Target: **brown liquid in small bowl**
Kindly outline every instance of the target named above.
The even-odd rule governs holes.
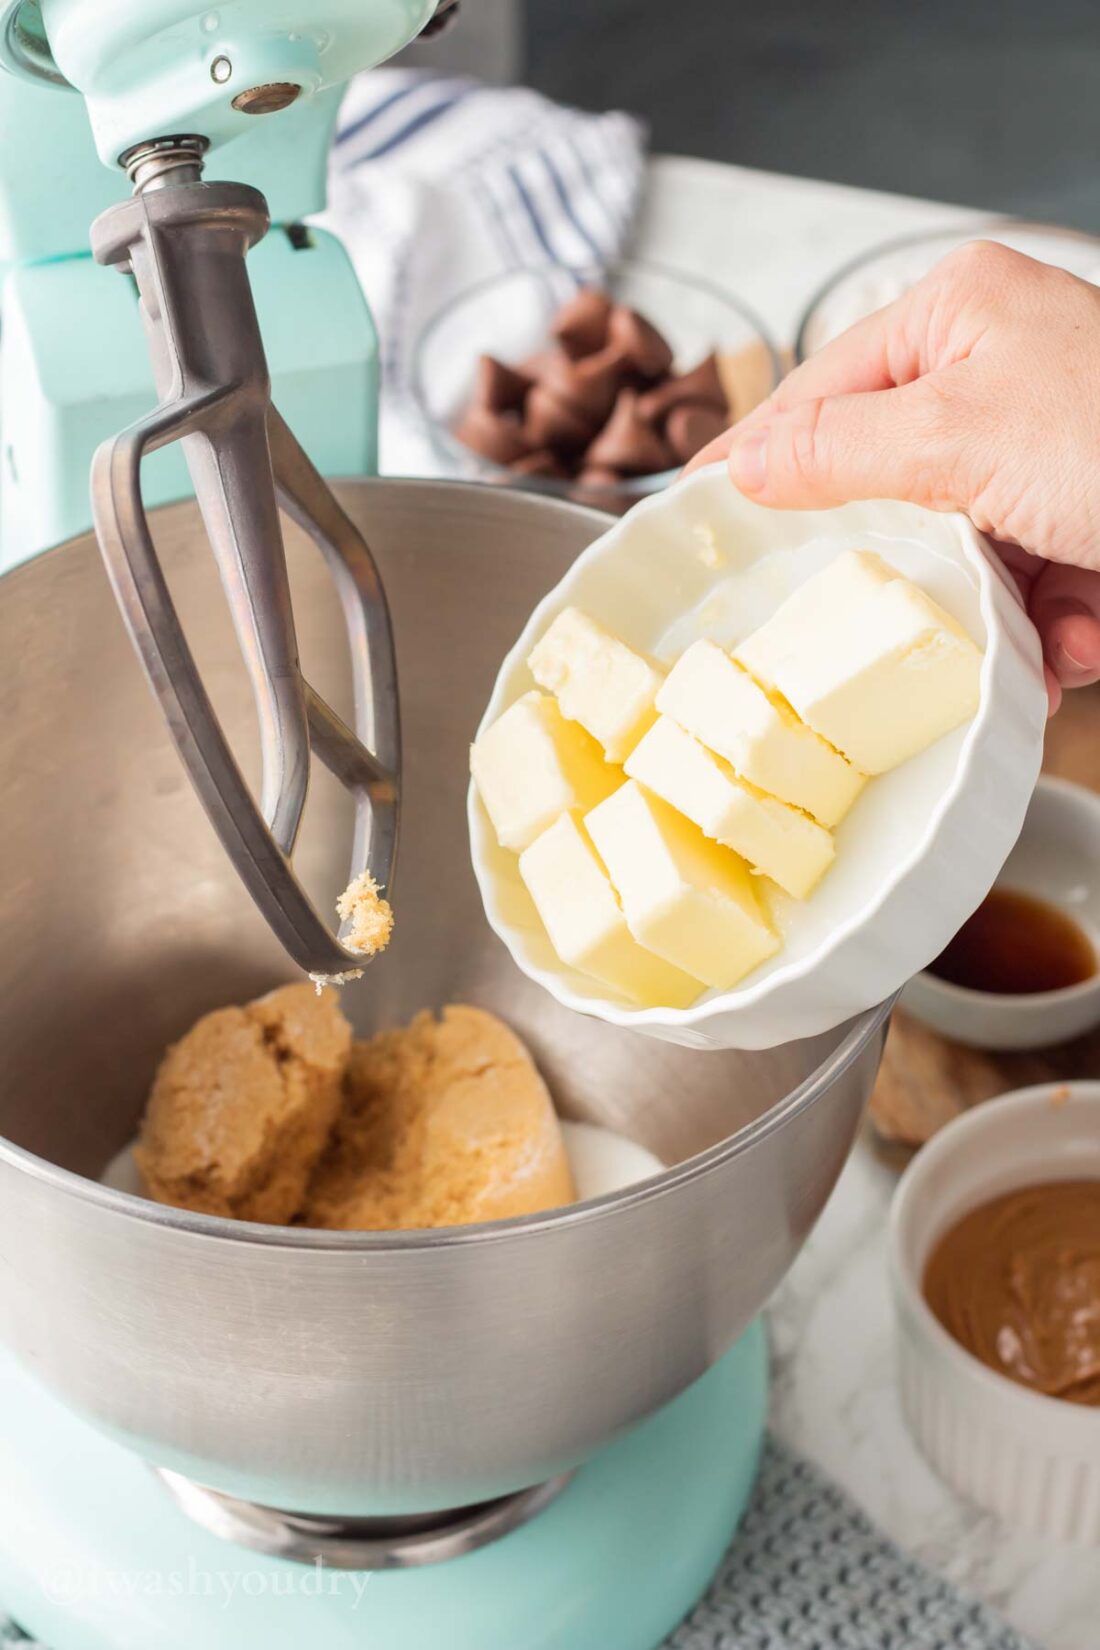
[[[1017,995],[1054,991],[1081,983],[1097,974],[1097,954],[1091,939],[1073,919],[1053,904],[1018,891],[996,886],[929,968],[928,972],[950,983],[973,990],[994,994]]]

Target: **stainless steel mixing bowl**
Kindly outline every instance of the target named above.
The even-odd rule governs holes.
[[[393,947],[344,998],[360,1032],[458,998],[497,1009],[530,1043],[563,1111],[630,1134],[671,1165],[659,1180],[585,1206],[493,1226],[420,1234],[335,1234],[239,1225],[181,1213],[99,1187],[95,1177],[131,1136],[159,1053],[201,1012],[286,979],[288,967],[236,881],[183,778],[113,607],[93,542],[79,538],[0,579],[0,936],[0,1333],[64,1402],[145,1456],[218,1490],[280,1508],[352,1516],[461,1506],[550,1478],[679,1392],[728,1348],[782,1278],[827,1198],[846,1157],[880,1056],[886,1009],[812,1041],[761,1053],[702,1053],[656,1043],[568,1013],[519,974],[484,922],[468,860],[464,812],[468,746],[499,662],[532,606],[601,527],[601,517],[550,500],[452,484],[373,482],[340,490],[377,552],[394,611],[404,711],[406,788]],[[193,508],[177,505],[153,516],[159,545],[221,715],[242,747],[254,733],[248,685]],[[338,709],[347,686],[336,600],[313,548],[291,535],[303,663]],[[349,827],[345,794],[318,778],[300,861],[328,903],[343,882]]]

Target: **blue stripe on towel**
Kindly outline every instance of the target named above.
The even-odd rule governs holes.
[[[473,178],[473,187],[486,209],[489,221],[497,233],[505,260],[513,267],[520,267],[524,261],[515,240],[510,223],[487,177],[483,176]]]
[[[615,216],[608,204],[600,187],[592,173],[582,148],[570,132],[563,132],[563,138],[575,160],[578,171],[587,189],[589,197],[597,206],[608,228],[612,233],[616,233],[619,227]],[[605,256],[605,252],[601,252],[600,257]]]
[[[397,132],[377,145],[365,151],[362,157],[363,161],[376,159],[391,152],[402,145],[416,133],[448,113],[468,95],[468,90],[460,90],[447,99],[419,113]]]
[[[602,262],[604,254],[601,248],[580,219],[574,203],[571,199],[560,174],[547,151],[544,147],[538,153],[565,215],[579,237],[588,248],[594,260],[598,263]]]
[[[555,264],[563,262],[554,250],[531,196],[522,179],[516,166],[510,165],[507,169],[507,173],[511,180],[531,226],[548,259]]]
[[[383,99],[371,109],[347,126],[338,129],[334,140],[336,146],[342,146],[368,127],[385,112],[407,98],[424,84],[420,80],[398,88]]]
[[[429,111],[433,120],[479,87],[468,78],[437,79],[418,76],[337,131],[336,145],[343,147],[351,140],[370,130],[384,116],[390,114],[419,93],[427,94],[431,99],[426,109],[419,109],[402,124],[375,143],[343,161],[344,168],[353,168],[364,161],[389,152],[405,141],[429,121],[422,118]]]

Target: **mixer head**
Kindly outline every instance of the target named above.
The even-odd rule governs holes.
[[[365,958],[335,935],[312,903],[291,865],[315,755],[354,796],[355,823],[349,880],[390,887],[396,843],[401,772],[395,654],[385,596],[370,550],[276,410],[244,259],[270,221],[264,195],[239,183],[201,181],[205,152],[257,130],[256,119],[313,102],[318,123],[332,118],[332,93],[356,71],[384,60],[424,28],[435,29],[457,9],[457,0],[239,0],[221,11],[179,0],[0,0],[0,66],[26,78],[83,94],[100,160],[129,173],[134,197],[103,212],[91,229],[94,256],[134,277],[160,404],[100,449],[92,467],[93,518],[108,573],[129,631],[193,784],[240,877],[290,956],[310,974],[331,978],[359,971]],[[206,692],[163,574],[143,507],[140,469],[146,453],[180,441],[249,673],[259,724],[263,777],[255,800]],[[305,679],[300,665],[279,514],[280,508],[315,539],[340,590],[354,683],[354,728],[346,725]]]
[[[397,835],[400,753],[396,670],[389,613],[370,550],[271,403],[267,367],[244,260],[269,225],[265,198],[247,185],[201,182],[203,139],[185,135],[140,145],[122,157],[135,187],[134,197],[102,213],[92,228],[95,258],[134,276],[160,400],[151,412],[98,450],[92,469],[93,515],[102,553],[121,611],[187,770],[213,825],[248,890],[291,957],[312,975],[330,977],[360,970],[365,959],[332,934],[295,874],[291,860],[305,805],[313,754],[355,795],[356,819],[349,882],[366,871],[380,887],[390,885]],[[207,695],[162,571],[142,503],[140,472],[145,453],[180,440],[250,676],[259,722],[263,768],[259,802],[253,798]],[[347,627],[354,680],[355,729],[349,728],[307,682],[300,668],[279,514],[280,505],[318,544],[337,583]]]

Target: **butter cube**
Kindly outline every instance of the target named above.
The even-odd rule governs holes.
[[[833,827],[844,817],[862,788],[866,777],[795,717],[787,707],[771,699],[754,679],[717,645],[705,640],[694,643],[675,665],[657,695],[657,707],[714,752],[727,760],[741,778],[787,803],[808,812],[824,826]]]
[[[589,810],[621,782],[621,773],[606,763],[597,744],[577,723],[566,720],[554,699],[532,690],[516,701],[475,741],[470,754],[471,772],[501,846],[520,853],[563,812]]]
[[[663,674],[646,659],[573,606],[561,612],[529,655],[528,665],[539,686],[556,695],[564,716],[579,723],[601,744],[609,761],[620,762],[655,719],[655,699]]]
[[[585,825],[618,893],[630,931],[640,943],[713,988],[727,990],[779,949],[779,942],[757,900],[750,871],[738,854],[705,838],[696,825],[630,779],[585,817]]]
[[[955,620],[924,592],[870,551],[851,551],[842,554],[792,594],[767,623],[740,645],[734,656],[765,687],[782,695],[805,722],[867,774],[879,774],[895,767],[971,717],[979,707],[982,652]]]
[[[519,856],[519,870],[560,960],[642,1006],[686,1007],[703,992],[703,984],[643,947],[631,934],[609,879],[581,823],[573,815],[563,814]]]
[[[669,718],[661,716],[626,760],[624,771],[693,821],[706,836],[738,852],[757,871],[771,878],[796,899],[806,898],[836,855],[832,835],[807,814],[780,801],[737,777],[732,768]]]

